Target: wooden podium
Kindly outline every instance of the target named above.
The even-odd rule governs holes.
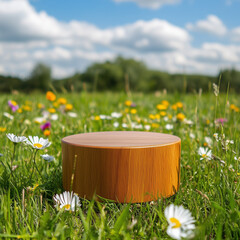
[[[128,202],[143,202],[155,200],[162,197],[168,197],[174,194],[178,191],[180,182],[180,154],[181,142],[180,138],[172,135],[150,132],[124,131],[117,131],[113,132],[101,132],[87,133],[68,136],[62,139],[63,178],[63,186],[65,190],[70,190],[72,173],[74,172],[74,180],[72,186],[73,191],[83,198],[91,199],[95,195],[121,203]]]

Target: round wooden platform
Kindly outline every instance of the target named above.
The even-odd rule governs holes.
[[[66,137],[62,139],[63,177],[63,185],[66,191],[70,189],[74,163],[75,160],[74,180],[72,186],[72,190],[77,193],[83,198],[91,199],[95,194],[101,197],[119,202],[143,202],[155,200],[161,197],[168,197],[176,193],[179,188],[180,174],[180,151],[181,139],[173,135],[149,132],[125,131],[115,132],[98,132],[73,135]]]

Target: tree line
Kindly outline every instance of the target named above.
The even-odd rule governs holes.
[[[58,91],[87,91],[91,92],[98,91],[136,91],[147,92],[160,91],[165,89],[169,92],[197,92],[200,88],[204,92],[210,91],[213,83],[220,84],[220,90],[226,91],[227,88],[231,92],[240,92],[240,72],[234,69],[221,70],[217,76],[213,76],[190,74],[172,74],[161,71],[148,69],[146,65],[143,62],[132,59],[125,59],[121,57],[117,57],[115,60],[102,63],[95,63],[90,66],[82,73],[77,73],[69,77],[61,79],[53,79],[51,75],[51,68],[48,66],[42,63],[37,64],[27,78],[23,79],[18,77],[6,76],[0,76],[0,92],[11,92],[14,90],[25,92],[29,92],[34,90],[39,91],[46,91],[52,88]]]

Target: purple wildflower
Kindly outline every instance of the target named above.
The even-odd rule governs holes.
[[[19,108],[18,104],[14,101],[10,100],[8,102],[9,107],[11,108],[12,112],[16,112]]]
[[[137,104],[133,103],[129,106],[132,107],[136,107],[136,105]]]
[[[216,125],[217,124],[221,124],[222,125],[226,122],[227,122],[229,121],[225,118],[219,118],[215,120]]]
[[[40,126],[41,130],[44,131],[45,129],[49,129],[51,127],[51,123],[50,122],[46,122],[46,123]]]

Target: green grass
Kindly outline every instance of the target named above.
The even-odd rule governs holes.
[[[33,118],[41,116],[41,110],[36,107],[38,103],[44,104],[47,110],[53,104],[45,99],[45,95],[38,94],[28,95],[1,95],[0,100],[0,127],[6,127],[7,131],[0,133],[0,151],[3,155],[0,160],[0,239],[12,239],[16,238],[25,239],[125,239],[169,239],[166,231],[168,224],[164,216],[164,209],[171,203],[181,205],[190,210],[196,221],[195,239],[240,239],[240,193],[239,189],[240,177],[240,161],[233,159],[240,156],[239,150],[240,126],[240,112],[230,111],[230,103],[239,106],[240,97],[232,94],[215,97],[214,94],[200,95],[152,95],[134,94],[130,97],[120,93],[105,93],[99,94],[75,93],[73,94],[57,94],[57,97],[65,97],[73,106],[73,112],[78,114],[78,118],[72,118],[56,109],[60,119],[52,121],[51,134],[48,138],[52,142],[51,146],[44,150],[39,150],[36,155],[36,163],[41,175],[35,170],[32,179],[30,177],[33,166],[33,158],[34,152],[30,147],[23,144],[17,144],[14,156],[13,152],[14,144],[6,137],[6,133],[13,133],[17,135],[44,137],[39,125],[33,122]],[[181,163],[181,184],[179,192],[175,195],[167,199],[160,199],[156,202],[137,204],[120,204],[109,201],[97,202],[81,199],[82,206],[75,212],[59,211],[54,207],[53,195],[64,192],[62,185],[61,152],[61,138],[72,134],[97,131],[132,130],[131,126],[125,130],[121,124],[125,123],[129,125],[133,122],[144,125],[151,125],[153,121],[159,124],[149,131],[169,133],[179,136],[182,140]],[[183,108],[174,111],[170,106],[165,112],[173,116],[168,122],[164,121],[162,116],[159,120],[151,120],[148,115],[160,113],[155,107],[163,100],[167,100],[171,105],[177,102],[183,102]],[[3,116],[2,112],[8,112],[12,114],[7,104],[10,99],[16,101],[20,106],[25,105],[25,100],[30,101],[31,111],[24,111],[20,113],[14,113],[14,121]],[[204,146],[204,139],[207,135],[213,142],[210,147],[214,156],[210,160],[200,160],[198,153],[198,148]],[[116,120],[94,120],[94,117],[102,114],[109,115],[113,112],[123,112],[123,117]],[[137,114],[126,114],[124,101],[131,99],[136,104]],[[189,125],[179,121],[172,121],[178,113],[184,113],[187,119],[191,120],[194,124]],[[55,160],[49,163],[40,158],[40,154],[47,153],[54,156]],[[225,117],[228,121],[223,126],[214,124],[215,118]],[[217,142],[213,136],[214,133],[225,134],[225,140]],[[9,169],[12,160],[17,167],[12,173]],[[166,123],[173,124],[174,128],[170,131],[165,129]],[[234,144],[225,145],[227,139],[234,140]],[[120,124],[117,129],[113,125],[117,120]],[[36,183],[40,185],[34,190],[30,190]],[[190,138],[191,134],[195,134],[195,138]]]

